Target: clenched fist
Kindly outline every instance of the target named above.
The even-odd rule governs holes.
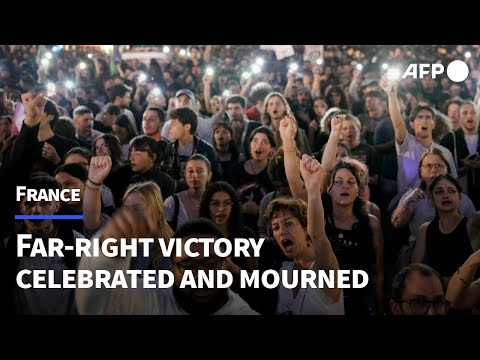
[[[108,176],[112,166],[112,162],[110,156],[95,156],[91,158],[89,172],[88,176],[91,181],[98,184],[103,183],[104,179]]]

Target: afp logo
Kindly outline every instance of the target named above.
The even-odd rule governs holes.
[[[434,80],[436,77],[444,72],[444,66],[441,64],[410,64],[407,69],[402,76],[402,79],[409,77],[416,79],[421,79],[426,75],[430,74]],[[447,65],[447,75],[449,79],[455,82],[462,82],[468,77],[469,71],[468,65],[464,62],[460,60],[456,60]]]

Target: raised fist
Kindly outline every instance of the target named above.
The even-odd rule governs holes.
[[[95,156],[91,158],[88,176],[91,181],[99,184],[103,182],[108,175],[110,171],[112,166],[112,162],[110,156]]]

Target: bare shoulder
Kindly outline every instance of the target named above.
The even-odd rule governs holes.
[[[427,229],[431,222],[430,220],[430,222],[426,222],[421,225],[418,230],[418,232],[426,232]]]
[[[380,226],[380,223],[377,217],[371,214],[369,214],[369,221],[370,225],[374,230],[382,228]]]
[[[469,228],[471,233],[476,234],[480,232],[480,211],[477,212],[467,220],[467,228]]]

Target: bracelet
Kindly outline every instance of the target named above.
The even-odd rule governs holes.
[[[103,183],[97,183],[93,181],[89,178],[86,179],[89,181],[94,185],[99,186],[103,186]]]
[[[397,221],[398,221],[401,216],[406,212],[409,210],[410,204],[407,204],[405,207],[403,204],[399,206],[401,207],[404,206],[394,218],[392,213],[392,222]]]
[[[99,190],[103,187],[99,186],[94,187],[90,185],[87,183],[85,184],[86,188],[87,188],[91,190]]]

